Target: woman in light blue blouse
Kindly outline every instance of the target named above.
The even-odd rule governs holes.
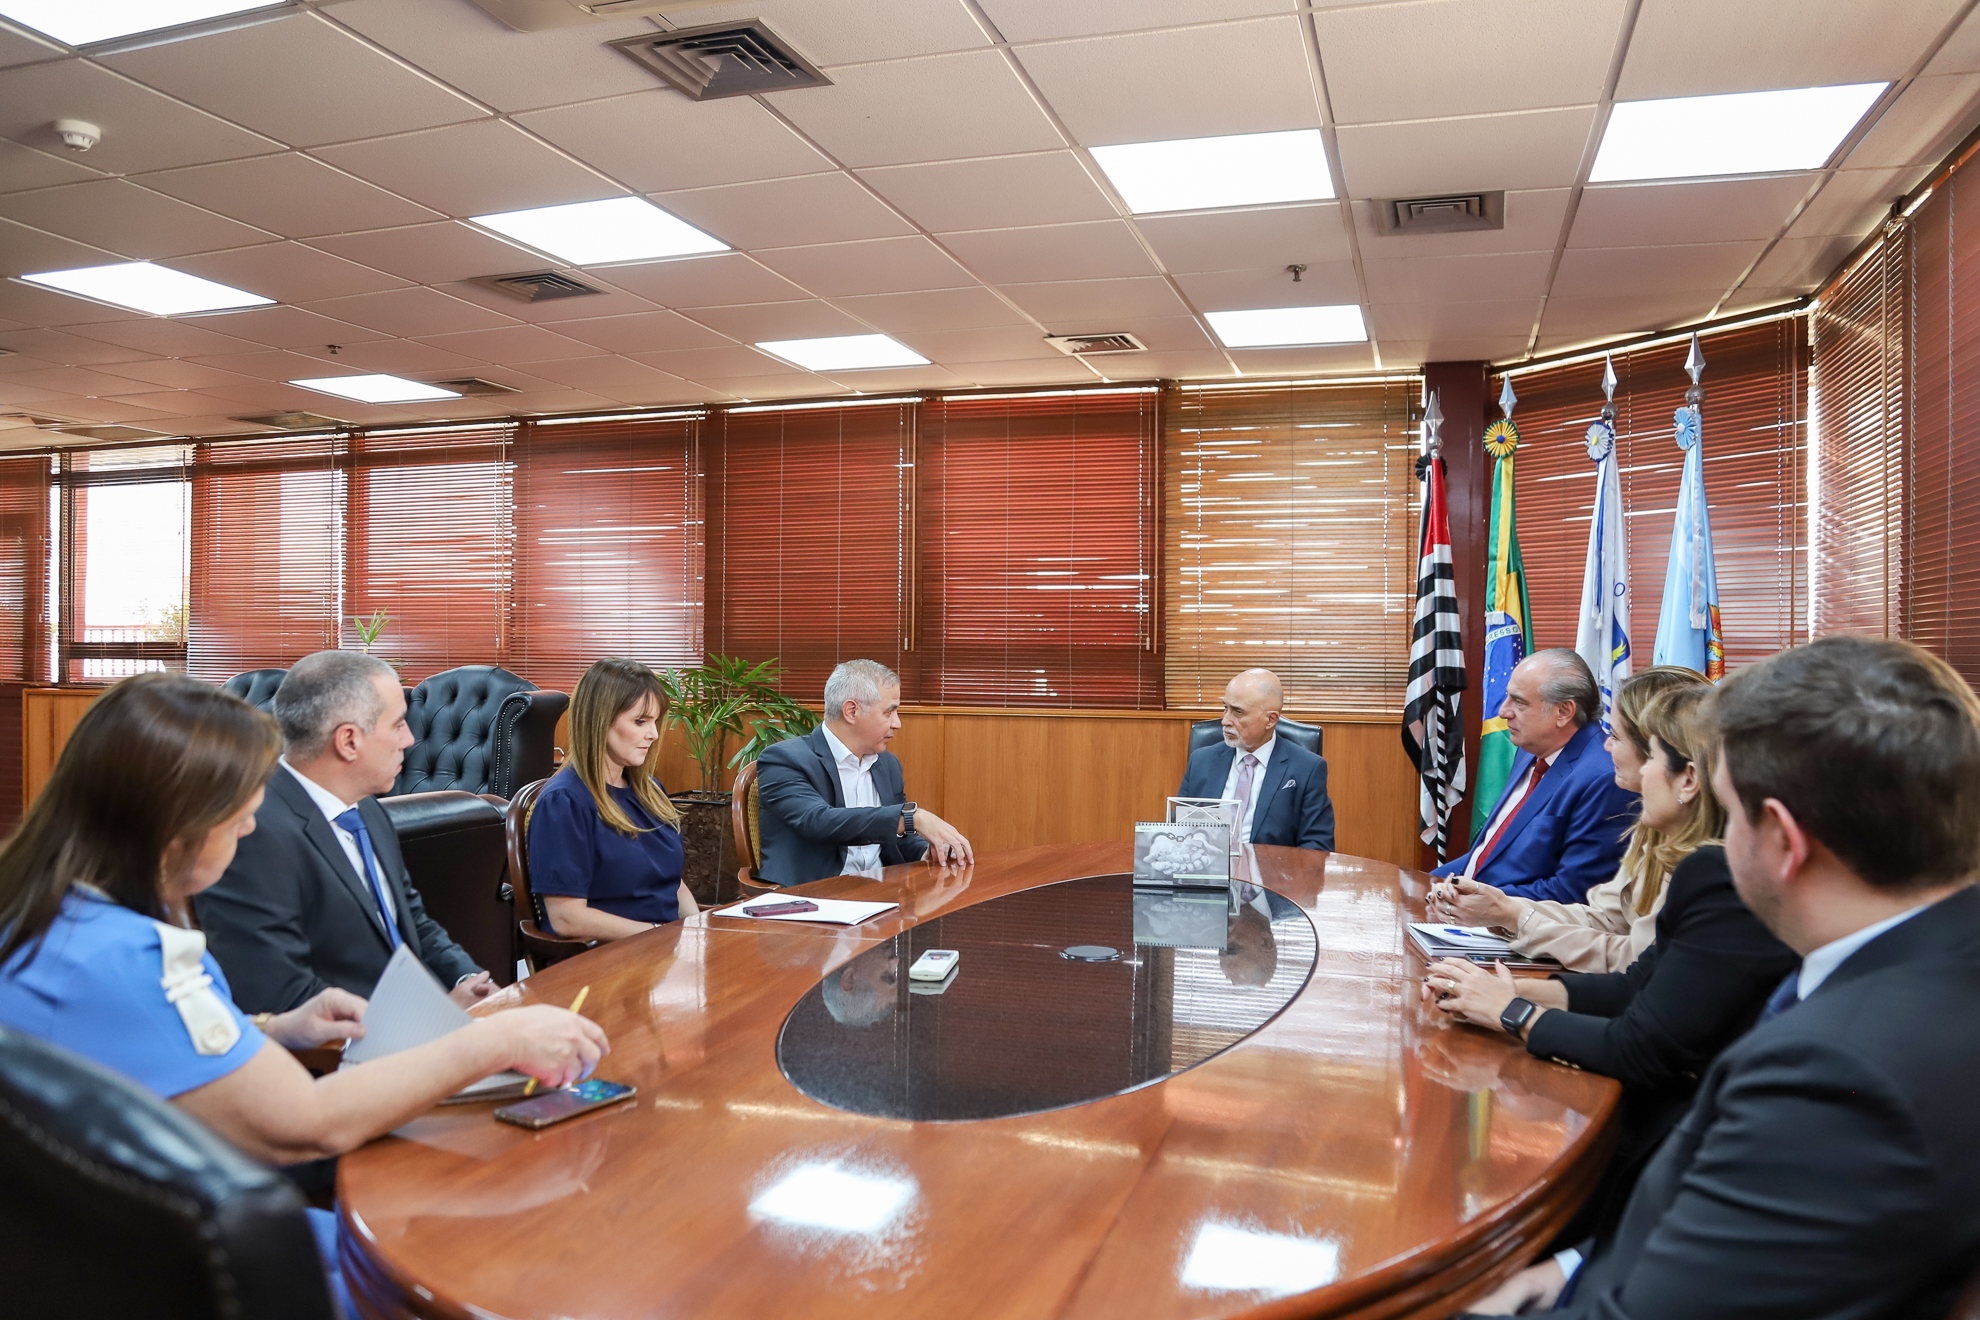
[[[100,697],[76,727],[45,788],[0,854],[0,1024],[39,1036],[129,1077],[188,1111],[248,1154],[278,1165],[338,1155],[401,1124],[467,1084],[510,1067],[560,1086],[588,1072],[608,1046],[596,1024],[552,1006],[533,1006],[490,1014],[440,1040],[314,1080],[287,1050],[363,1035],[364,999],[332,987],[291,1012],[247,1019],[233,1003],[222,971],[185,919],[188,898],[219,880],[254,821],[278,749],[274,722],[244,702],[189,678],[153,672],[125,680]],[[334,1222],[315,1211],[320,1243],[334,1246]]]

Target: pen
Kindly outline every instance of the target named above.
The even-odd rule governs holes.
[[[578,993],[570,1006],[569,1012],[575,1013],[579,1011],[584,1003],[590,987],[586,984]],[[525,1098],[531,1095],[537,1083],[533,1076],[528,1082],[523,1093]]]

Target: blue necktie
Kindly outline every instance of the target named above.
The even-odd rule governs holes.
[[[1799,982],[1800,972],[1798,968],[1786,977],[1769,998],[1758,1021],[1765,1022],[1799,1003]]]
[[[353,835],[357,842],[384,925],[390,946],[396,950],[402,942],[393,914],[393,906],[385,890],[380,869],[367,828],[358,809],[354,806],[335,817],[335,823]]]

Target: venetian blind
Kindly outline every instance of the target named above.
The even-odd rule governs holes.
[[[1414,579],[1415,443],[1408,406],[1421,392],[1420,377],[1402,376],[1374,380],[1184,387],[1175,391],[1164,424],[1164,634],[1167,704],[1174,709],[1216,706],[1230,677],[1249,666],[1266,666],[1282,676],[1290,709],[1399,712],[1405,683]]]
[[[287,667],[307,654],[339,645],[339,578],[345,436],[335,434],[198,445],[192,467],[187,672],[216,683],[249,669]]]
[[[1702,337],[1704,473],[1729,668],[1751,662],[1806,638],[1805,477],[1802,424],[1805,407],[1805,319],[1795,315]],[[1516,465],[1518,531],[1527,574],[1535,646],[1574,646],[1595,485],[1595,465],[1587,456],[1585,432],[1601,411],[1600,359],[1513,375],[1520,443]],[[1630,571],[1632,664],[1638,670],[1651,664],[1683,462],[1674,438],[1674,416],[1691,384],[1683,368],[1688,341],[1614,355],[1617,445]]]
[[[347,501],[345,616],[368,618],[380,610],[390,619],[373,652],[393,664],[408,685],[460,664],[504,664],[511,520],[508,473],[513,426],[507,422],[360,432],[352,439]]]
[[[757,662],[775,657],[787,667],[782,691],[804,701],[819,700],[831,669],[840,661],[868,657],[900,671],[912,613],[909,548],[916,399],[846,405],[735,408],[710,423],[707,625],[708,650]],[[904,690],[913,699],[912,675],[903,672]]]
[[[46,455],[0,458],[0,681],[45,682],[50,678],[48,658],[49,626],[48,611],[51,463]]]
[[[512,596],[511,667],[542,687],[569,691],[590,663],[606,655],[634,658],[657,668],[697,664],[701,656],[702,551],[697,464],[698,417],[523,423],[513,451],[515,542]]]
[[[922,408],[918,468],[921,584],[916,655],[918,700],[933,704],[1161,708],[1163,675],[1154,647],[1153,602],[1157,556],[1155,482],[1159,390],[1144,388],[931,398]]]

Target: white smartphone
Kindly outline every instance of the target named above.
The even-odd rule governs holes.
[[[939,981],[945,979],[959,964],[959,955],[956,951],[944,950],[929,950],[920,955],[910,967],[908,979],[919,981]]]

